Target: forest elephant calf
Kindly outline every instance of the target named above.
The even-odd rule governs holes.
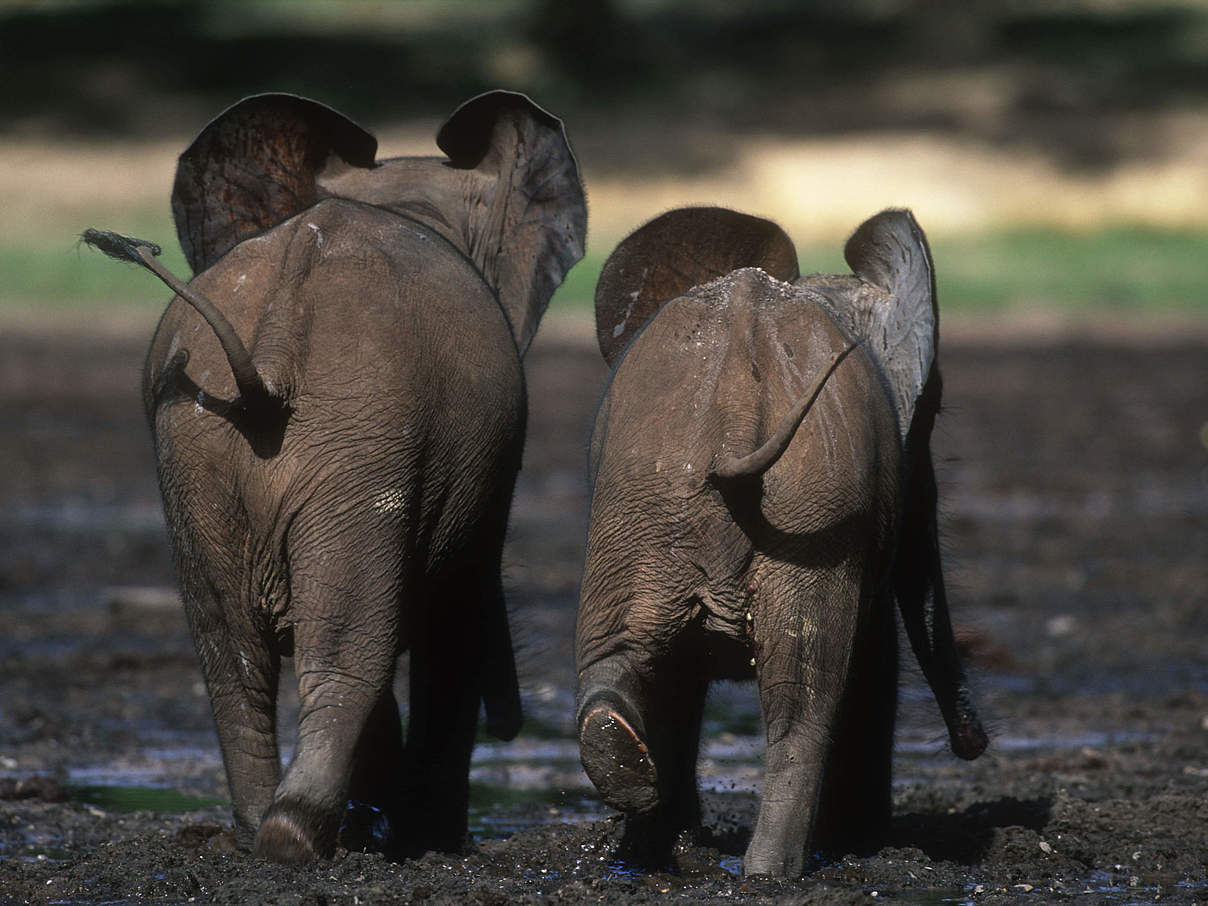
[[[583,766],[607,803],[627,813],[627,841],[664,852],[677,831],[700,822],[695,770],[706,687],[712,679],[756,678],[766,733],[766,769],[760,812],[745,858],[746,874],[800,876],[811,847],[864,846],[888,826],[898,668],[893,602],[896,598],[914,652],[940,706],[956,755],[975,759],[987,745],[953,640],[941,568],[930,436],[942,393],[936,355],[938,322],[931,257],[924,235],[909,211],[887,210],[864,223],[846,244],[846,259],[855,274],[800,276],[793,245],[778,226],[717,207],[665,213],[624,240],[605,264],[596,292],[598,344],[614,372],[595,421],[590,453],[591,515],[577,629],[578,729]]]
[[[249,97],[214,120],[180,157],[172,200],[179,238],[196,277],[178,292],[155,333],[145,366],[144,401],[153,432],[160,484],[189,624],[207,685],[230,787],[239,842],[266,858],[289,863],[332,855],[349,798],[379,809],[390,822],[390,851],[456,850],[465,837],[469,762],[481,703],[485,702],[488,732],[507,739],[519,730],[520,704],[500,574],[501,551],[524,439],[526,402],[521,361],[554,289],[583,252],[587,213],[578,170],[560,121],[521,95],[496,90],[466,102],[440,129],[436,141],[445,156],[375,160],[377,141],[338,112],[289,94]],[[282,777],[276,720],[279,669],[284,656],[294,657],[301,704],[296,752]],[[90,240],[164,274],[148,244],[90,232]],[[410,707],[405,744],[392,686],[398,655],[410,650]]]

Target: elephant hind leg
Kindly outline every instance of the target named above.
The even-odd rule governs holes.
[[[578,687],[579,706],[578,717],[580,757],[585,771],[607,804],[627,814],[643,814],[656,808],[659,802],[658,772],[647,736],[650,704],[637,667],[627,655],[615,654],[591,664],[580,673]]]
[[[302,702],[299,724],[298,750],[256,835],[254,854],[282,864],[295,864],[331,857],[335,848],[339,826],[344,816],[358,745],[375,703],[381,699],[383,688],[390,686],[388,673],[377,678],[324,670],[318,676],[313,665],[307,668],[313,680],[299,682]]]
[[[379,698],[370,714],[357,745],[348,794],[350,806],[340,831],[341,844],[351,850],[373,850],[395,855],[401,851],[400,837],[405,825],[405,797],[403,736],[398,704],[393,692],[388,689]]]
[[[624,860],[646,865],[666,865],[679,832],[699,825],[700,811],[696,780],[696,765],[705,696],[709,679],[707,666],[684,650],[636,668],[624,655],[616,655],[585,670],[580,678],[581,704],[579,726],[580,755],[585,769],[607,804],[626,813],[626,830],[620,853]]]
[[[882,610],[861,633],[850,669],[851,678],[842,703],[828,760],[813,835],[814,847],[838,856],[850,852],[865,854],[879,848],[888,832],[892,811],[892,756],[897,697],[897,641],[892,611],[887,601]]]
[[[622,713],[625,708],[599,696],[587,706],[580,721],[579,736],[581,760],[586,773],[607,804],[628,814],[643,814],[656,808],[659,802],[658,789],[658,774],[646,743]]]
[[[703,654],[693,658],[680,651],[659,672],[657,685],[652,697],[649,723],[651,727],[650,748],[659,770],[657,781],[658,807],[645,814],[628,816],[619,855],[626,861],[649,866],[673,866],[673,850],[681,832],[695,830],[700,824],[701,814],[696,771],[703,711],[709,678]]]
[[[858,625],[860,601],[858,584],[826,571],[798,573],[767,589],[769,600],[777,602],[780,619],[755,617],[753,631],[756,650],[756,671],[767,741],[765,779],[759,815],[744,861],[745,874],[793,878],[804,872],[827,761],[836,730]]]
[[[248,623],[246,610],[235,609],[234,598],[220,598],[220,593],[194,569],[181,569],[185,609],[207,688],[232,800],[237,845],[249,849],[262,817],[269,808],[282,773],[276,725],[276,703],[281,660],[272,645]]]
[[[380,551],[381,560],[348,558],[341,569],[332,566],[330,549],[321,575],[308,573],[308,566],[323,564],[323,557],[295,555],[295,563],[306,565],[293,571],[291,592],[294,611],[301,616],[294,623],[294,650],[300,702],[297,749],[256,836],[254,854],[281,863],[299,863],[332,856],[363,737],[381,733],[390,722],[382,716],[389,700],[399,642],[400,559],[395,551]]]

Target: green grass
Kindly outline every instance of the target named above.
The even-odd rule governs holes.
[[[89,226],[112,230],[158,243],[163,249],[162,262],[185,280],[192,275],[178,244],[172,220],[166,212],[135,210],[115,213],[101,212],[80,215],[78,224],[57,223],[49,229],[44,225],[36,232],[24,236],[13,228],[0,238],[0,307],[13,302],[65,309],[79,309],[120,304],[165,305],[173,294],[159,280],[136,265],[114,261],[82,244],[78,235]]]
[[[967,238],[939,238],[933,246],[940,300],[943,307],[976,311],[995,311],[1010,307],[1050,307],[1073,310],[1107,309],[1114,310],[1208,310],[1208,231],[1121,226],[1087,233],[1073,233],[1044,229],[1024,229]]]
[[[112,812],[150,811],[164,813],[184,813],[219,805],[228,805],[227,800],[213,797],[189,795],[169,788],[130,786],[85,785],[66,787],[68,797],[73,801],[88,804]]]
[[[1037,227],[973,235],[938,237],[932,243],[941,306],[946,310],[994,312],[1018,308],[1047,308],[1070,311],[1109,310],[1208,310],[1208,230],[1118,226],[1085,233]],[[607,254],[593,252],[571,271],[551,306],[590,306],[596,280]],[[798,253],[802,273],[849,273],[842,256],[842,241],[799,246]]]
[[[993,312],[1017,308],[1069,310],[1208,311],[1208,230],[1113,227],[1093,232],[1076,233],[1044,228],[1030,228],[961,237],[938,237],[933,243],[941,305],[946,311]],[[65,230],[61,238],[8,236],[0,241],[0,308],[13,303],[72,309],[127,304],[163,306],[170,294],[156,279],[134,266],[113,262],[77,243],[75,236]],[[591,253],[570,272],[551,304],[551,312],[590,308],[599,271],[613,244],[600,243],[605,250]],[[169,220],[146,213],[100,223],[163,244],[165,262],[183,277],[189,274]],[[798,250],[803,272],[846,272],[839,243],[805,245]]]

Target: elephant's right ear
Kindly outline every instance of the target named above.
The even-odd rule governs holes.
[[[790,282],[799,277],[795,246],[778,225],[766,220],[720,207],[693,207],[671,210],[639,228],[619,244],[602,268],[595,295],[597,338],[603,356],[611,367],[625,346],[664,303],[685,293],[690,289],[743,267],[759,267],[778,280]]]
[[[886,210],[864,222],[847,242],[844,252],[846,261],[865,286],[851,301],[854,332],[867,339],[870,351],[880,363],[893,392],[903,443],[909,434],[917,406],[932,375],[938,340],[938,314],[933,263],[926,237],[909,210]]]
[[[206,126],[179,158],[172,197],[172,207],[180,242],[193,271],[201,272],[238,243],[273,226],[316,203],[316,176],[333,157],[357,167],[373,167],[377,145],[373,136],[336,111],[317,102],[289,94],[266,94],[250,97],[232,106]]]

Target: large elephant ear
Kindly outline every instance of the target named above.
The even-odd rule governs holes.
[[[586,203],[577,165],[560,120],[521,94],[494,90],[467,101],[453,113],[437,133],[437,143],[455,169],[471,171],[478,177],[469,208],[464,241],[469,255],[489,285],[494,288],[509,319],[521,354],[528,348],[552,294],[572,266],[583,257],[586,231]]]
[[[845,259],[864,286],[850,299],[853,328],[858,336],[866,338],[870,352],[880,362],[893,394],[904,444],[920,399],[933,374],[938,338],[938,314],[933,263],[926,238],[910,211],[886,210],[864,222],[845,245]]]
[[[798,277],[797,253],[790,239],[776,224],[760,218],[719,207],[693,207],[671,210],[639,228],[620,243],[603,266],[595,293],[597,338],[603,356],[611,367],[626,345],[664,303],[685,293],[690,289],[743,267],[759,267],[775,278],[789,283]]]
[[[201,272],[237,244],[285,220],[317,202],[316,175],[335,157],[355,167],[373,168],[377,145],[373,136],[336,111],[317,102],[285,93],[252,96],[234,105],[209,123],[179,158],[172,197],[172,207],[180,242],[193,271]]]

